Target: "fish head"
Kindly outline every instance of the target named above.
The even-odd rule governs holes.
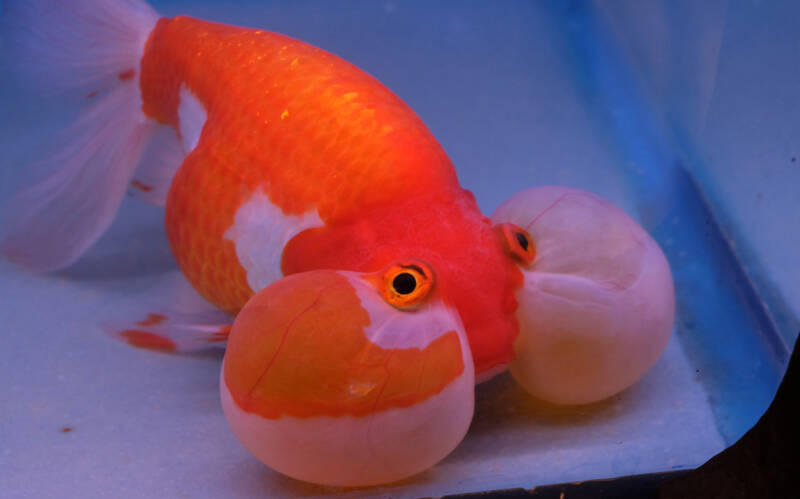
[[[282,266],[284,275],[321,268],[331,268],[370,272],[384,268],[391,262],[409,258],[427,262],[436,274],[436,291],[438,298],[457,312],[463,324],[472,353],[476,373],[481,374],[502,368],[514,358],[513,345],[518,329],[515,313],[517,305],[514,291],[522,284],[522,274],[514,260],[509,257],[490,220],[482,215],[471,192],[460,189],[419,196],[365,209],[352,219],[306,230],[296,235],[284,248]]]

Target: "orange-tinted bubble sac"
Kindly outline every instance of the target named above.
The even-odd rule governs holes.
[[[271,285],[268,292],[257,295],[238,316],[227,349],[225,371],[225,380],[234,398],[243,410],[274,419],[285,415],[300,417],[353,415],[360,416],[390,408],[407,407],[438,393],[454,379],[464,372],[460,342],[455,330],[446,331],[424,348],[406,348],[386,349],[370,341],[363,331],[371,322],[352,285],[340,274],[325,271],[303,273],[287,277]]]
[[[222,404],[232,430],[244,447],[268,466],[294,478],[327,485],[370,485],[397,480],[424,470],[443,458],[462,440],[471,420],[473,409],[474,371],[464,332],[456,313],[435,299],[411,311],[392,307],[364,274],[319,270],[287,276],[259,292],[241,311],[232,329],[221,377]]]

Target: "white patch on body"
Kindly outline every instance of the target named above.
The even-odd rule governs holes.
[[[200,135],[207,119],[207,113],[204,106],[200,101],[185,85],[181,85],[179,96],[179,105],[178,109],[179,125],[179,130],[184,150],[187,154],[193,150],[197,145],[199,141]]]
[[[281,269],[281,260],[284,247],[295,235],[307,229],[324,225],[316,210],[299,215],[286,215],[280,208],[273,204],[263,192],[259,190],[254,192],[251,199],[238,208],[233,224],[225,233],[225,237],[234,243],[238,260],[247,272],[248,283],[253,291],[257,292],[283,276]]]

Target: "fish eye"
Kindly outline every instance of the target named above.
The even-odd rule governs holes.
[[[518,243],[523,250],[527,250],[529,245],[528,237],[524,234],[521,232],[516,232],[515,235],[516,238]]]
[[[434,282],[433,272],[427,264],[417,261],[405,261],[392,264],[383,273],[381,287],[381,294],[388,303],[398,308],[410,308],[420,304],[428,297]]]
[[[533,242],[528,232],[515,224],[509,223],[503,223],[496,226],[497,230],[500,232],[503,245],[507,253],[513,258],[525,265],[529,264],[534,260],[536,253]]]
[[[407,272],[402,272],[394,277],[392,284],[393,290],[402,295],[406,295],[411,293],[415,290],[417,285],[416,280],[413,275]]]

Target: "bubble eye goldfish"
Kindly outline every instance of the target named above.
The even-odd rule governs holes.
[[[0,252],[32,270],[51,271],[73,264],[110,226],[126,193],[165,208],[165,229],[180,272],[150,292],[141,317],[126,318],[114,334],[131,344],[162,350],[189,350],[229,340],[220,386],[226,416],[241,442],[265,463],[291,476],[319,483],[357,485],[391,482],[427,468],[443,457],[462,439],[472,414],[472,391],[464,388],[507,368],[534,395],[560,403],[585,403],[609,396],[631,385],[652,366],[666,345],[673,318],[672,279],[660,249],[634,221],[590,194],[563,188],[532,189],[516,195],[490,219],[481,214],[473,195],[459,185],[455,169],[438,142],[409,107],[375,79],[340,58],[298,40],[264,30],[228,26],[187,17],[163,18],[140,0],[32,1],[7,1],[3,28],[18,75],[50,92],[62,90],[78,95],[86,106],[75,124],[64,132],[65,145],[43,162],[52,175],[7,201]],[[373,433],[336,440],[335,435],[353,435],[366,423]],[[302,434],[308,437],[303,451],[289,448]],[[367,474],[365,466],[377,454],[376,468]]]

